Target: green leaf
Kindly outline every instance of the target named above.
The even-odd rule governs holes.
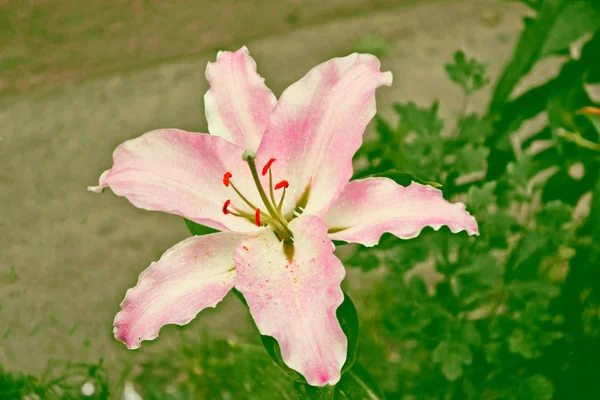
[[[536,217],[538,225],[545,228],[551,232],[562,229],[564,225],[572,220],[573,214],[573,207],[559,200],[555,200],[545,204],[542,210]]]
[[[450,79],[461,87],[466,94],[470,94],[484,87],[489,82],[489,78],[486,76],[487,64],[479,62],[475,58],[467,59],[464,53],[460,49],[454,53],[454,63],[449,63],[445,65],[446,72],[447,72]]]
[[[369,177],[384,177],[389,178],[393,180],[400,185],[405,187],[410,185],[413,181],[421,184],[431,186],[435,188],[443,187],[441,183],[431,181],[427,181],[417,177],[412,174],[405,172],[401,172],[393,169],[387,171],[371,175]]]
[[[487,158],[490,152],[490,150],[486,147],[475,147],[471,142],[465,146],[457,153],[454,167],[459,174],[465,174],[475,172],[485,171],[487,166]]]
[[[490,106],[490,110],[496,110],[500,108],[507,102],[511,95],[514,88],[523,76],[529,72],[533,66],[541,57],[542,51],[545,47],[549,36],[555,24],[569,0],[544,0],[537,16],[535,19],[526,19],[525,28],[516,47],[512,60],[504,70],[496,86]]]
[[[538,357],[540,354],[539,350],[537,350],[537,343],[528,335],[521,329],[515,329],[512,333],[508,339],[509,350],[511,353],[520,354],[523,358],[530,359]]]
[[[342,373],[350,369],[355,362],[358,349],[359,331],[359,323],[357,313],[353,303],[348,295],[344,292],[344,301],[335,312],[342,329],[348,340],[347,359],[342,369]],[[278,366],[294,380],[302,383],[306,383],[305,379],[301,374],[287,366],[283,360],[281,353],[280,347],[276,339],[270,336],[261,335],[261,340],[264,347],[268,354]],[[237,296],[242,296],[240,292],[235,291]]]
[[[492,255],[488,253],[478,254],[473,257],[473,261],[467,266],[458,269],[457,273],[457,277],[465,278],[466,276],[472,282],[484,287],[493,285],[501,279],[504,272],[504,266],[497,261]]]
[[[439,136],[444,126],[443,120],[438,117],[437,113],[438,113],[439,104],[436,100],[429,109],[416,105],[413,101],[403,104],[394,104],[394,108],[401,118],[399,127],[401,132],[414,132],[420,135]]]
[[[393,46],[380,37],[375,35],[367,35],[359,38],[352,48],[353,52],[363,53],[367,53],[372,54],[380,58],[388,54],[393,48]]]
[[[357,363],[343,375],[339,383],[336,385],[334,399],[337,400],[384,400],[385,398],[384,392],[381,390],[373,379],[368,373],[360,364]]]
[[[219,231],[215,229],[199,224],[187,219],[184,219],[186,225],[192,234],[198,236],[214,233]]]
[[[560,53],[568,51],[569,45],[587,33],[593,32],[600,28],[600,12],[595,9],[590,2],[584,0],[576,1],[571,0],[566,5],[554,22],[542,49],[540,56],[542,58],[548,55]]]
[[[460,126],[460,137],[465,140],[471,143],[483,143],[485,139],[494,133],[494,121],[495,119],[492,115],[488,115],[481,117],[473,113],[462,119]]]
[[[359,322],[357,312],[353,302],[348,295],[344,292],[344,301],[336,311],[336,315],[343,331],[347,338],[348,342],[347,359],[342,369],[342,373],[349,370],[355,363],[358,350],[359,336]]]
[[[462,329],[462,333],[463,341],[468,344],[474,346],[480,346],[482,338],[474,323],[469,321],[464,324]]]
[[[552,399],[554,392],[554,387],[551,381],[542,375],[536,374],[526,379],[520,389],[519,394],[519,398],[525,399],[540,400],[548,400]]]
[[[468,205],[473,211],[476,215],[483,213],[491,205],[495,205],[497,202],[497,198],[494,193],[496,189],[497,183],[496,181],[491,181],[483,184],[482,188],[475,186],[471,186],[469,189],[467,194],[468,198]]]
[[[442,372],[448,381],[454,381],[461,377],[463,373],[463,366],[472,364],[472,355],[471,351],[467,345],[463,343],[456,343],[442,342],[434,349],[432,357],[433,361],[440,364]]]
[[[380,266],[380,260],[373,252],[368,250],[367,248],[359,247],[345,263],[346,266],[359,268],[365,272],[373,270]]]

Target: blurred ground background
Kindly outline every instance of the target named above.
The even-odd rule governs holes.
[[[135,284],[138,274],[165,250],[189,235],[182,218],[139,210],[108,191],[99,197],[85,191],[111,163],[111,152],[120,143],[155,128],[172,127],[206,132],[202,97],[208,87],[203,74],[207,62],[215,58],[217,49],[235,49],[246,43],[257,62],[259,70],[277,95],[319,62],[382,42],[382,69],[394,72],[394,86],[378,91],[378,111],[389,116],[392,102],[411,99],[425,105],[437,98],[443,101],[442,116],[450,118],[460,109],[460,90],[446,78],[443,66],[459,48],[489,64],[490,76],[495,77],[509,57],[522,26],[523,4],[496,0],[433,1],[352,0],[218,1],[88,0],[0,0],[0,366],[39,375],[48,359],[58,358],[95,363],[101,357],[111,373],[117,374],[124,366],[178,342],[177,327],[163,328],[160,339],[132,352],[112,338],[112,320],[127,289]],[[216,337],[227,337],[248,331],[245,308],[230,296],[215,310],[206,310],[186,329],[207,330]],[[361,312],[359,272],[352,271],[347,282]],[[469,108],[483,111],[489,91],[476,95]]]

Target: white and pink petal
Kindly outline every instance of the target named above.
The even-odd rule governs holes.
[[[216,233],[203,236],[194,236],[183,241],[166,251],[159,261],[153,263],[140,275],[136,286],[128,290],[124,300],[121,304],[121,310],[116,316],[114,322],[114,334],[117,339],[125,343],[129,349],[139,348],[143,340],[152,340],[157,337],[162,326],[169,324],[185,325],[195,318],[200,311],[208,307],[215,307],[234,286],[236,274],[233,259],[233,250],[243,236],[230,233]]]
[[[288,224],[294,236],[293,255],[290,260],[286,255],[282,244],[270,229],[242,241],[235,250],[234,257],[237,269],[236,288],[244,295],[253,318],[261,334],[274,337],[278,341],[285,364],[302,374],[309,384],[316,386],[333,385],[339,381],[342,367],[346,359],[347,340],[337,319],[336,310],[344,300],[340,284],[344,277],[345,271],[339,259],[333,255],[334,246],[327,236],[327,227],[319,218],[311,216],[301,216]]]
[[[468,213],[462,203],[451,203],[444,199],[441,191],[432,187],[413,182],[406,188],[387,178],[368,178],[350,182],[343,191],[324,218],[329,228],[329,237],[333,240],[338,240],[372,246],[376,245],[383,234],[389,232],[402,239],[414,238],[427,226],[437,230],[446,225],[455,233],[465,230],[469,235],[478,234],[478,227],[475,218]]]
[[[206,77],[210,84],[210,88],[205,95],[205,110],[210,134],[222,137],[243,148],[256,150],[259,145],[270,114],[277,101],[270,89],[264,84],[264,79],[258,74],[256,64],[245,46],[235,52],[223,51],[218,52],[216,62],[207,64]]]
[[[287,180],[290,184],[283,209],[289,214],[309,187],[309,193],[305,213],[322,216],[352,176],[352,157],[360,146],[365,127],[375,114],[375,90],[382,85],[391,85],[392,77],[390,72],[380,72],[378,58],[368,54],[353,54],[346,57],[332,59],[315,67],[302,78],[284,91],[271,115],[258,152],[259,164],[264,164],[270,157],[279,160],[273,171],[275,181]]]
[[[135,207],[180,215],[201,224],[220,230],[252,233],[260,229],[246,219],[225,215],[222,211],[224,202],[231,198],[235,205],[244,206],[230,187],[224,187],[223,177],[226,172],[231,172],[237,187],[257,204],[260,200],[252,181],[248,166],[241,158],[243,149],[219,137],[173,129],[163,129],[150,132],[122,144],[113,152],[113,167],[101,175],[99,185],[88,189],[97,193],[109,186],[115,194],[126,197]]]

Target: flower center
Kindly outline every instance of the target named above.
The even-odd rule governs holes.
[[[241,158],[247,162],[257,190],[263,203],[264,209],[256,206],[247,199],[238,189],[232,180],[233,176],[231,172],[226,172],[223,177],[223,184],[227,187],[231,187],[242,201],[253,211],[248,212],[241,207],[234,206],[229,198],[226,200],[222,209],[223,213],[246,219],[258,226],[270,225],[278,237],[286,243],[291,243],[293,235],[288,226],[288,222],[282,212],[282,206],[289,183],[285,179],[274,185],[273,184],[271,168],[276,159],[272,158],[265,164],[261,171],[262,176],[269,174],[269,195],[268,197],[260,181],[255,162],[256,154],[253,150],[245,150]],[[276,200],[275,191],[281,190],[283,190],[278,202]]]

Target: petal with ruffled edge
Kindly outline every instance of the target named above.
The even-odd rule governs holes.
[[[186,325],[204,308],[216,306],[233,287],[236,275],[233,258],[233,250],[243,237],[243,235],[228,233],[216,233],[208,235],[190,237],[166,251],[159,261],[153,263],[140,275],[136,286],[128,290],[124,300],[121,305],[121,310],[116,316],[114,322],[114,334],[117,339],[125,343],[130,350],[140,347],[142,341],[155,339],[158,335],[161,327],[168,324]]]
[[[242,241],[236,248],[234,258],[237,269],[236,288],[244,295],[253,318],[261,334],[274,337],[279,344],[284,362],[291,368],[302,374],[310,385],[319,386],[338,383],[340,372],[346,358],[347,340],[336,317],[336,310],[343,301],[343,294],[340,287],[345,271],[340,261],[333,254],[334,246],[327,236],[327,227],[318,217],[302,216],[290,222],[289,226],[294,235],[294,251],[291,261],[286,257],[282,244],[270,229]]]
[[[207,64],[206,77],[210,84],[210,88],[205,95],[205,109],[210,133],[224,138],[245,149],[257,149],[268,121],[269,116],[277,100],[269,88],[265,85],[264,80],[257,72],[256,63],[250,55],[245,45],[236,52],[220,51],[217,55],[217,62]]]
[[[381,73],[379,60],[372,55],[355,53],[346,57],[332,59],[315,67],[302,78],[284,91],[271,115],[258,152],[260,166],[270,158],[276,158],[278,162],[273,169],[275,181],[286,180],[290,183],[283,209],[289,214],[309,187],[309,195],[305,213],[322,216],[352,176],[352,157],[362,143],[362,136],[366,126],[375,113],[375,90],[382,85],[391,85],[392,77],[390,72]]]
[[[343,191],[324,218],[329,228],[329,239],[362,244],[366,246],[375,246],[383,233],[389,232],[402,239],[409,239],[418,236],[424,227],[428,226],[437,230],[445,224],[454,233],[465,230],[471,235],[478,234],[477,221],[465,209],[465,205],[461,203],[450,203],[444,199],[440,190],[413,182],[406,188],[387,178],[368,178],[350,182]]]
[[[223,203],[230,198],[235,206],[245,206],[230,187],[223,185],[223,174],[230,171],[237,186],[255,205],[260,201],[254,185],[247,165],[241,158],[243,149],[219,137],[173,129],[164,129],[152,131],[122,144],[113,152],[113,167],[101,175],[99,185],[87,189],[98,193],[106,187],[110,187],[115,194],[126,197],[135,207],[180,215],[201,224],[220,230],[251,233],[260,229],[246,219],[225,215],[222,211]]]

